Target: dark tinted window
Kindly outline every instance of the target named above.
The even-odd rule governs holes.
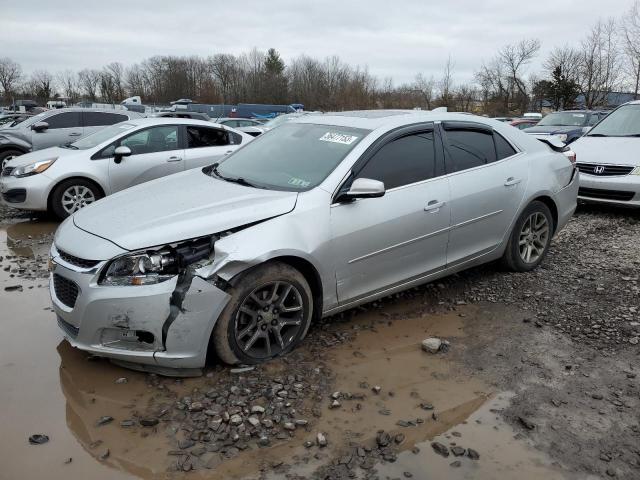
[[[81,126],[81,112],[65,112],[50,116],[43,120],[45,122],[49,125],[48,129],[56,129],[77,127]]]
[[[372,157],[358,174],[358,178],[368,178],[382,181],[387,189],[393,188],[431,178],[435,176],[435,161],[434,138],[433,132],[425,132],[417,134],[409,135],[393,141],[385,145]]]
[[[84,122],[84,126],[103,126],[112,125],[129,119],[126,115],[112,113],[98,112],[83,112]]]
[[[236,143],[231,141],[232,140],[226,131],[213,128],[189,126],[188,125],[187,130],[188,148],[197,148],[206,147],[223,146]]]
[[[500,134],[494,132],[495,146],[496,147],[497,159],[499,160],[515,155],[516,151]]]
[[[453,163],[451,171],[459,171],[472,168],[492,162],[496,160],[496,152],[493,139],[493,134],[489,131],[486,132],[470,130],[448,130],[446,133],[447,140]]]

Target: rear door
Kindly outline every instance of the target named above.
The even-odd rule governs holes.
[[[502,136],[486,125],[472,122],[442,122],[446,156],[445,157],[451,191],[451,228],[447,253],[448,266],[452,266],[466,262],[495,249],[505,238],[523,200],[528,178],[528,162],[525,155],[519,152]]]
[[[185,169],[190,169],[205,166],[222,160],[227,155],[238,149],[242,141],[242,136],[233,132],[220,128],[195,125],[184,125],[186,139],[185,162]]]
[[[119,140],[105,149],[101,156],[109,158],[109,180],[112,193],[116,192],[141,183],[182,171],[184,170],[184,151],[181,147],[180,126],[176,125],[159,125],[135,132]],[[113,161],[113,151],[118,146],[126,146],[131,149],[132,155],[122,158],[122,162],[118,164]]]
[[[86,112],[82,112],[82,122],[84,131],[82,135],[86,136],[104,127],[128,120],[128,116],[124,114],[107,112]]]
[[[73,142],[83,136],[84,132],[82,124],[81,112],[76,111],[74,112],[62,112],[49,116],[42,120],[49,125],[47,129],[39,132],[31,130],[33,150],[39,150],[41,149]]]
[[[332,204],[330,213],[338,298],[342,304],[443,268],[446,263],[446,252],[450,220],[448,180],[442,168],[442,148],[431,123],[421,127],[393,134],[372,152],[366,154],[354,168],[353,178],[368,178],[383,181],[386,189],[385,195],[378,198],[359,199],[352,202]]]

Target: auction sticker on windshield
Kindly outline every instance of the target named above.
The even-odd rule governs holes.
[[[356,136],[348,135],[335,132],[327,132],[318,140],[323,141],[347,145],[351,144],[359,138]]]

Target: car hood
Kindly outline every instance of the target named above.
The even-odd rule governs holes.
[[[523,130],[527,133],[541,133],[556,134],[567,133],[573,131],[580,130],[584,127],[574,126],[553,126],[550,125],[546,126],[534,126]]]
[[[56,157],[60,158],[68,156],[78,152],[79,151],[58,147],[51,147],[21,155],[7,162],[6,166],[11,167],[18,167],[30,164],[39,161],[45,160]]]
[[[198,168],[142,184],[112,195],[75,213],[73,219],[75,225],[85,231],[109,240],[127,250],[134,250],[171,243],[221,232],[290,212],[295,206],[298,193],[267,190],[248,187],[210,177]]]
[[[571,144],[571,148],[576,154],[576,162],[582,163],[614,164],[619,165],[640,165],[640,158],[638,158],[637,153],[640,146],[640,137],[593,137],[588,136],[579,138],[576,142]]]

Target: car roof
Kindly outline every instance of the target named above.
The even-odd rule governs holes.
[[[292,120],[291,122],[341,126],[374,130],[385,127],[390,128],[414,123],[439,121],[474,121],[490,125],[503,123],[495,120],[466,113],[454,112],[411,110],[363,110],[361,111],[337,112],[330,112],[320,115],[306,115]]]
[[[139,113],[128,110],[120,109],[98,108],[74,107],[66,107],[64,108],[47,110],[40,113],[51,114],[63,112],[92,112],[109,113],[129,115],[133,115],[137,118],[141,115]]]
[[[126,123],[138,126],[165,125],[173,125],[177,124],[205,126],[209,127],[219,125],[214,122],[210,121],[186,118],[168,117],[147,117],[145,118],[137,118],[125,121]]]

